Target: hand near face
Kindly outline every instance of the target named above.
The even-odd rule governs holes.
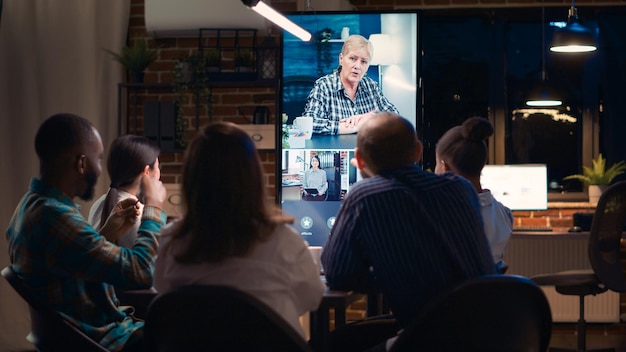
[[[127,198],[117,203],[117,204],[111,212],[106,222],[100,231],[100,234],[106,238],[109,242],[114,242],[134,226],[136,222],[140,221],[143,209],[143,205],[136,198]]]
[[[163,205],[165,201],[167,194],[165,187],[160,180],[155,178],[148,175],[143,175],[141,182],[141,192],[144,196],[146,206],[153,206],[158,208],[163,209]]]

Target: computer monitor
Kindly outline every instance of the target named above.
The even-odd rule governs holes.
[[[514,165],[486,165],[483,169],[481,175],[481,184],[482,188],[489,189],[494,197],[499,201],[512,210],[542,210],[547,209],[548,188],[547,181],[547,166],[544,164],[518,164]]]

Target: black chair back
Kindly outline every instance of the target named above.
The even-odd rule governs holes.
[[[41,304],[34,300],[28,288],[10,265],[1,270],[2,275],[13,288],[29,305],[31,321],[31,331],[27,338],[36,348],[40,352],[55,352],[59,351],[76,352],[107,352],[107,350],[89,337],[54,310]]]
[[[306,342],[298,332],[273,310],[257,299],[239,290],[224,286],[190,285],[180,287],[158,295],[149,306],[144,331],[145,346],[147,351],[170,352],[185,351],[311,351]]]
[[[610,186],[604,190],[599,200],[593,217],[590,234],[589,245],[588,249],[590,262],[595,274],[604,285],[609,289],[616,292],[626,292],[626,280],[622,266],[621,259],[620,244],[626,219],[626,181],[620,181]]]
[[[402,332],[390,350],[394,352],[415,351],[436,351],[440,352],[473,351],[489,352],[498,351],[545,351],[549,345],[552,326],[552,319],[549,304],[542,290],[533,282],[526,277],[511,275],[488,275],[478,278],[469,280],[436,299],[428,305],[413,323]]]

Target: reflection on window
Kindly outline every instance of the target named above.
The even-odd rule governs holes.
[[[558,109],[542,109],[529,108],[513,110],[510,125],[510,136],[507,157],[507,164],[539,163],[548,165],[548,183],[551,190],[559,191],[565,188],[562,182],[563,177],[578,172],[579,160],[575,151],[579,151],[580,139],[579,129],[580,117],[574,116],[571,112]]]

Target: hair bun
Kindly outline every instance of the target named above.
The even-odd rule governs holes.
[[[481,117],[475,116],[477,117],[471,117],[467,119],[463,122],[462,127],[461,133],[464,138],[469,140],[478,142],[483,141],[493,135],[494,130],[492,124],[486,119]]]

